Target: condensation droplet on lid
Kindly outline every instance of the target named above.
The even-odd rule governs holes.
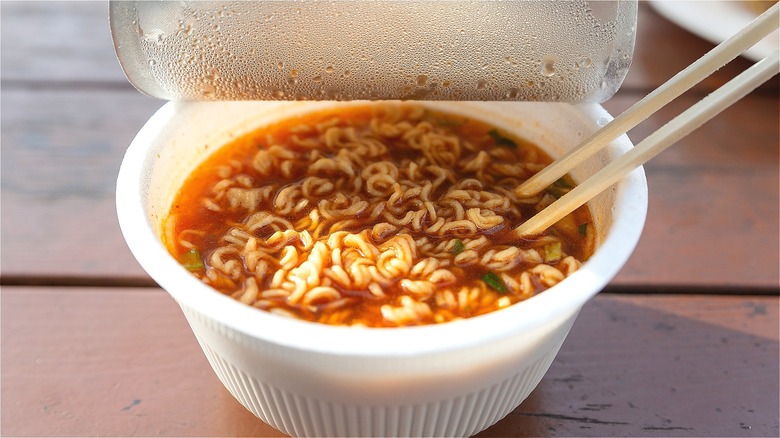
[[[210,68],[207,75],[203,78],[210,81],[214,81],[220,78],[220,73],[218,72],[220,71],[215,68]]]
[[[417,76],[417,85],[421,87],[426,85],[428,78],[428,76],[423,74]]]
[[[206,84],[202,86],[201,91],[201,95],[205,98],[213,98],[216,94],[216,89],[213,85],[209,84]]]
[[[548,77],[554,76],[556,72],[555,69],[554,61],[549,59],[543,62],[540,69],[540,72],[543,76]]]
[[[586,56],[579,59],[575,62],[575,67],[578,68],[587,68],[591,66],[592,64],[592,60],[588,57]]]
[[[326,73],[333,73],[334,69],[333,67],[329,65],[329,66],[326,67],[325,70]]]
[[[485,89],[487,85],[487,81],[483,79],[477,82],[477,89],[480,90]]]
[[[148,32],[143,34],[143,38],[147,41],[153,42],[157,44],[159,44],[163,43],[165,39],[165,35],[163,31],[159,30],[155,30],[155,31]]]

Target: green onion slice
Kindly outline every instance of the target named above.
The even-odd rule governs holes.
[[[194,249],[190,249],[189,251],[184,254],[181,258],[180,262],[184,268],[190,271],[198,271],[204,269],[205,267],[200,254],[198,250]]]
[[[554,186],[562,188],[573,188],[572,184],[571,184],[563,177],[561,177],[553,183]]]
[[[561,197],[570,191],[574,187],[570,182],[563,178],[560,178],[553,183],[547,188],[547,192],[556,198],[556,199]]]
[[[453,251],[454,254],[457,255],[461,253],[465,250],[465,246],[462,240],[460,239],[455,239],[455,241]]]
[[[500,276],[495,273],[489,270],[481,279],[489,286],[500,293],[505,293],[509,291]]]
[[[545,262],[554,262],[560,260],[562,256],[562,247],[561,242],[555,242],[545,245],[544,249],[545,255]]]
[[[488,133],[493,139],[497,146],[503,146],[512,148],[516,148],[517,144],[513,140],[502,135],[498,130],[494,128],[489,131]]]

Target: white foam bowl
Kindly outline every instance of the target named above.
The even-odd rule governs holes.
[[[598,233],[598,249],[581,269],[551,289],[505,309],[469,319],[442,324],[407,328],[353,328],[324,325],[280,317],[246,305],[207,287],[177,263],[160,243],[161,223],[188,173],[202,160],[233,137],[289,115],[353,103],[317,102],[173,102],[165,104],[142,128],[124,156],[117,183],[117,209],[120,226],[131,251],[148,274],[178,302],[213,369],[229,391],[256,416],[281,431],[295,436],[467,436],[485,429],[515,409],[539,383],[560,348],[581,307],[614,277],[633,251],[643,228],[647,205],[647,186],[641,167],[589,203]],[[421,102],[430,107],[488,121],[501,129],[529,139],[557,157],[612,118],[601,106],[537,103]],[[572,173],[580,181],[632,146],[625,135]]]

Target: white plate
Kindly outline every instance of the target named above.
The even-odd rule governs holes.
[[[746,6],[744,1],[701,1],[652,0],[650,4],[661,15],[690,32],[715,44],[719,44],[736,33],[756,17],[757,13]],[[762,59],[780,47],[780,34],[775,31],[743,54],[745,58],[755,61]]]

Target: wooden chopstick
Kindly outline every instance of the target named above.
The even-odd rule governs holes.
[[[738,56],[777,28],[780,21],[780,4],[775,4],[736,34],[716,47],[621,114],[608,124],[604,126],[578,146],[517,187],[514,193],[521,198],[534,196],[621,135],[636,126],[651,115],[721,67]]]
[[[780,72],[780,50],[775,50],[772,54],[752,66],[667,123],[623,155],[605,167],[515,229],[515,233],[521,237],[538,234],[625,176],[634,169],[648,161],[676,142]]]

